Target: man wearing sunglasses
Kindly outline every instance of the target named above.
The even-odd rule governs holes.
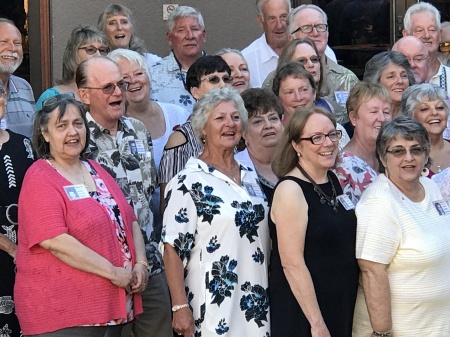
[[[439,52],[438,57],[441,62],[446,66],[450,66],[450,21],[446,21],[441,23],[441,37],[439,47]]]
[[[108,57],[97,56],[83,62],[78,66],[76,76],[79,98],[89,107],[87,115],[90,131],[90,143],[85,156],[100,163],[113,177],[121,188],[127,200],[133,208],[139,223],[146,247],[149,277],[146,289],[142,294],[144,312],[141,317],[142,322],[158,323],[171,322],[170,303],[167,284],[163,276],[162,257],[158,250],[158,243],[155,238],[153,223],[153,214],[150,207],[152,200],[152,195],[156,185],[156,171],[152,146],[152,140],[149,133],[142,122],[136,119],[124,116],[125,92],[128,88],[128,83],[124,81],[118,65]],[[148,312],[153,309],[157,311],[157,315]]]
[[[6,98],[7,100],[6,113],[3,119],[6,125],[2,127],[7,128],[14,132],[21,134],[27,137],[31,138],[33,129],[33,117],[36,111],[34,95],[30,84],[25,80],[19,77],[12,75],[20,65],[23,58],[22,37],[20,32],[12,21],[0,17],[0,79],[6,89]]]

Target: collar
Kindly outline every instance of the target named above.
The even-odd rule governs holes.
[[[186,169],[188,169],[192,172],[198,172],[202,171],[208,174],[213,174],[211,175],[217,176],[217,170],[211,166],[200,159],[191,157],[186,164]],[[252,169],[241,164],[241,163],[238,162],[241,173],[241,178],[242,176],[242,171],[246,172],[251,171],[252,171]],[[223,174],[222,173],[220,178],[222,178]]]
[[[17,93],[19,90],[15,83],[13,79],[13,76],[10,76],[8,82],[8,91],[9,93],[14,92],[12,93]]]
[[[167,57],[165,58],[167,61],[167,70],[172,72],[176,71],[177,73],[180,69],[181,68],[174,54],[173,50],[171,50],[171,51]],[[204,56],[207,55],[205,51],[202,51],[202,55],[200,56]],[[183,72],[187,73],[187,70],[182,69],[182,73]]]
[[[335,62],[327,56],[325,54],[326,62],[326,67],[325,67],[327,72],[330,71],[332,71],[339,74],[343,74],[344,73],[341,66]]]
[[[261,62],[264,63],[270,61],[274,56],[277,60],[279,58],[278,54],[276,54],[274,50],[268,45],[265,34],[263,34],[258,40],[260,44],[261,48],[260,49]]]
[[[86,116],[90,130],[90,131],[94,137],[95,138],[97,138],[104,134],[110,135],[110,131],[95,121],[90,112],[86,112]],[[125,117],[121,117],[118,121],[118,131],[123,131],[128,132],[130,129],[126,122],[126,118]]]

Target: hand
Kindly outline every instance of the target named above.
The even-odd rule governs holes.
[[[132,293],[143,292],[146,288],[149,275],[147,270],[144,265],[138,263],[134,265],[133,272],[135,276],[134,282],[130,284]]]
[[[179,335],[186,337],[194,337],[194,320],[193,315],[189,307],[185,307],[173,313],[173,317],[172,326],[175,332]]]
[[[110,280],[113,284],[119,287],[124,288],[129,292],[131,292],[131,288],[130,283],[131,283],[133,279],[133,272],[122,267],[115,267],[114,265],[113,270],[113,275],[111,279]]]
[[[321,323],[316,326],[312,327],[311,328],[311,333],[312,337],[331,337],[330,333],[324,322]]]

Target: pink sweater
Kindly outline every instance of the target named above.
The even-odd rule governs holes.
[[[66,233],[74,237],[82,243],[112,262],[116,266],[123,266],[119,242],[115,233],[115,228],[103,207],[93,197],[71,201],[66,195],[63,186],[72,185],[43,159],[34,163],[26,173],[19,199],[19,240],[17,256],[17,272],[14,295],[16,311],[24,335],[32,335],[55,331],[63,328],[105,322],[115,319],[127,317],[125,303],[125,290],[114,285],[107,279],[71,267],[57,258],[38,244],[42,241]],[[135,263],[135,249],[132,232],[132,222],[137,219],[119,187],[110,175],[95,162],[89,161],[103,180],[120,208],[133,260]],[[142,313],[142,303],[140,295],[134,295],[134,315]]]

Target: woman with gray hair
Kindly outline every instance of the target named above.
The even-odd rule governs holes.
[[[439,188],[433,181],[421,175],[429,160],[430,143],[427,131],[418,121],[406,116],[401,116],[383,125],[376,142],[376,148],[384,173],[381,173],[362,195],[356,208],[357,222],[356,255],[361,271],[362,284],[358,290],[353,326],[353,336],[388,336],[403,337],[417,335],[436,337],[450,334],[450,249],[450,209]]]
[[[402,108],[403,114],[416,119],[424,126],[427,131],[430,138],[431,147],[430,154],[431,164],[428,177],[434,176],[434,173],[439,173],[450,166],[450,142],[444,139],[443,135],[446,130],[448,121],[449,113],[448,97],[445,90],[435,85],[427,83],[415,85],[408,88],[403,95],[402,100]]]
[[[51,97],[61,94],[71,92],[77,97],[78,89],[75,80],[76,69],[80,63],[92,57],[101,55],[106,56],[109,51],[108,43],[104,34],[95,27],[91,26],[79,26],[72,30],[72,31],[66,46],[63,57],[62,70],[62,78],[57,85],[44,91],[36,102],[36,107],[38,110],[42,108],[43,101]]]
[[[224,48],[215,53],[215,55],[221,56],[223,60],[227,63],[231,70],[232,82],[232,87],[241,93],[248,89],[250,85],[250,74],[247,62],[242,54],[239,50],[235,49],[228,48]]]
[[[415,80],[408,61],[402,53],[394,51],[386,51],[375,55],[366,63],[363,80],[369,82],[376,83],[380,83],[385,86],[388,90],[392,100],[391,107],[391,113],[393,119],[402,113],[400,107],[403,92],[411,85],[415,84]]]
[[[210,337],[225,334],[232,336],[265,336],[270,333],[267,265],[269,250],[269,236],[267,222],[267,201],[260,187],[256,173],[234,159],[234,148],[240,140],[247,123],[247,113],[242,99],[236,91],[228,88],[211,90],[196,103],[192,118],[192,126],[197,138],[204,144],[204,150],[198,158],[190,158],[185,169],[170,181],[166,189],[166,210],[164,214],[162,242],[160,247],[164,254],[164,259],[173,308],[173,327],[177,335]]]

